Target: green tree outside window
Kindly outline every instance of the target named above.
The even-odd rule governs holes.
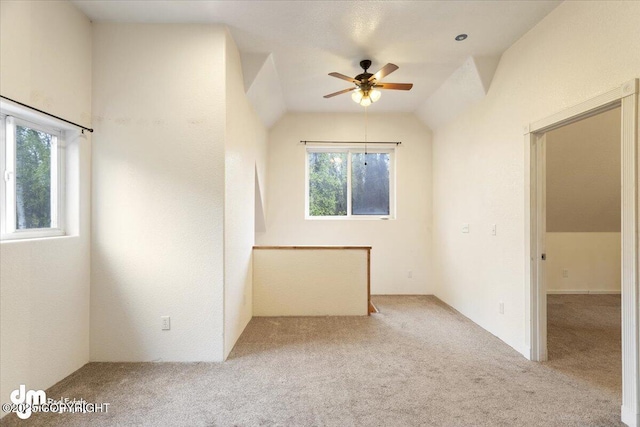
[[[16,125],[16,229],[25,229],[47,228],[51,227],[51,149],[54,137],[49,134],[26,127]]]

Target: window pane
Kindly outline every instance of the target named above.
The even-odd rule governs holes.
[[[389,192],[389,165],[390,157],[388,153],[358,153],[352,155],[352,215],[390,215]]]
[[[27,127],[16,126],[16,229],[51,228],[51,159],[52,145],[55,141],[55,136]]]
[[[316,153],[308,152],[309,166],[309,216],[347,216],[347,153]]]

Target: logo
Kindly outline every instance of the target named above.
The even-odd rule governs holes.
[[[12,403],[5,403],[1,405],[4,412],[15,412],[18,417],[23,420],[27,419],[34,413],[40,412],[59,413],[107,413],[110,403],[91,403],[81,398],[79,399],[74,398],[72,399],[61,397],[59,401],[47,397],[45,391],[41,390],[27,390],[25,385],[21,384],[18,389],[11,392],[10,397]]]
[[[26,390],[26,385],[21,384],[18,389],[11,392],[10,397],[12,403],[16,405],[16,414],[21,419],[27,419],[31,416],[34,405],[41,405],[47,402],[46,393],[42,390]]]

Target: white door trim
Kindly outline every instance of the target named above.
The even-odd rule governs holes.
[[[640,139],[638,98],[639,88],[638,79],[634,79],[611,91],[538,121],[524,126],[525,158],[525,294],[526,308],[525,319],[527,323],[525,342],[531,360],[544,361],[547,357],[546,318],[546,293],[544,287],[544,262],[541,258],[544,252],[545,210],[545,145],[544,133],[551,130],[621,105],[622,126],[621,175],[622,201],[622,349],[622,370],[623,382],[621,416],[623,422],[630,426],[640,427],[640,378],[639,320],[640,304],[638,282],[639,245],[638,236],[638,187],[638,143]]]

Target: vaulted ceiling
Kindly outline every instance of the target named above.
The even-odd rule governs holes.
[[[412,91],[384,91],[381,100],[369,107],[372,112],[413,112],[434,128],[486,92],[501,54],[558,5],[560,1],[199,1],[134,1],[74,0],[75,4],[93,21],[157,23],[215,23],[227,25],[242,54],[246,90],[267,126],[271,124],[285,111],[306,112],[360,112],[362,108],[345,95],[325,100],[323,95],[350,87],[350,83],[328,76],[333,70],[353,77],[360,72],[359,61],[370,58],[373,62],[370,72],[374,72],[390,61],[401,68],[383,80],[387,82],[410,82],[414,84]],[[468,39],[461,42],[455,41],[455,35],[467,33]],[[270,108],[260,107],[268,99]]]

